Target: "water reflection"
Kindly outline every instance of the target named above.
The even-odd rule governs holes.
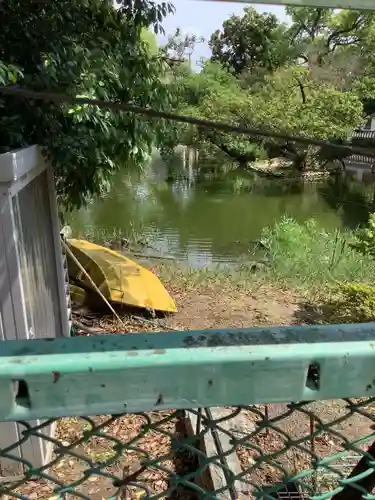
[[[324,183],[319,186],[318,191],[323,200],[334,210],[340,215],[341,223],[342,226],[349,229],[354,229],[359,225],[363,225],[368,221],[369,213],[375,212],[374,184],[374,180],[370,183],[359,182],[353,181],[352,177],[347,175],[340,177],[333,177],[329,179]]]
[[[234,171],[231,166],[214,164],[208,170],[202,160],[197,166],[181,156],[165,162],[159,157],[141,173],[125,167],[114,179],[112,190],[104,200],[98,200],[74,216],[72,222],[73,229],[82,234],[85,228],[89,226],[99,229],[127,233],[131,230],[143,232],[151,242],[149,253],[157,252],[187,261],[191,266],[205,266],[221,262],[231,262],[248,251],[253,240],[259,238],[262,230],[284,215],[296,218],[301,221],[314,217],[321,226],[328,230],[338,228],[353,228],[367,220],[368,213],[375,210],[374,185],[370,183],[357,183],[352,181],[349,176],[329,179],[318,183],[260,178],[253,174],[238,170]]]

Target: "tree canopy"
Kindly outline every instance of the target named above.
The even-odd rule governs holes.
[[[173,10],[170,3],[156,4],[150,0],[121,1],[114,7],[112,0],[63,0],[59,2],[22,2],[18,0],[5,0],[0,6],[3,28],[0,34],[0,84],[16,84],[40,91],[46,90],[60,92],[72,96],[86,96],[161,108],[168,106],[168,94],[159,77],[164,67],[157,51],[153,50],[147,30],[151,27],[157,33],[161,28],[162,19]],[[0,100],[0,152],[35,144],[42,145],[55,170],[59,197],[66,206],[80,206],[90,195],[100,193],[110,178],[112,172],[122,163],[130,160],[140,165],[153,146],[158,144],[162,131],[156,122],[150,122],[128,113],[114,113],[90,106],[66,106],[2,96]]]
[[[169,2],[156,3],[150,0],[118,0],[116,9],[111,0],[63,0],[59,2],[30,2],[26,5],[19,0],[4,0],[0,6],[3,24],[0,36],[0,84],[19,85],[40,91],[54,91],[73,96],[86,96],[127,103],[255,128],[341,143],[346,141],[352,130],[364,122],[366,113],[375,103],[375,75],[373,57],[375,46],[375,15],[370,13],[317,8],[293,7],[286,9],[291,21],[289,25],[281,24],[273,14],[260,14],[252,8],[245,8],[242,16],[233,16],[224,22],[222,29],[214,32],[209,42],[213,56],[197,71],[190,62],[197,43],[204,42],[200,37],[176,31],[163,47],[159,47],[154,34],[162,30],[163,19],[174,10]],[[235,160],[244,166],[257,159],[284,156],[300,170],[330,158],[318,148],[304,147],[289,141],[234,135],[164,120],[150,120],[127,112],[115,113],[87,105],[73,106],[0,96],[0,153],[36,143],[42,145],[54,168],[60,200],[68,207],[77,207],[106,188],[113,172],[128,161],[141,167],[154,146],[168,152],[177,144],[197,145],[210,154],[219,154]]]
[[[209,45],[212,51],[212,60],[221,63],[224,67],[238,75],[245,71],[252,71],[256,69],[274,70],[284,64],[290,59],[291,55],[285,34],[287,29],[285,25],[280,23],[274,14],[260,14],[253,8],[249,7],[244,9],[243,16],[232,16],[224,22],[222,30],[217,30],[212,34]]]
[[[331,84],[317,81],[308,68],[294,66],[280,69],[266,76],[262,84],[249,90],[241,85],[241,81],[229,73],[217,63],[207,63],[200,73],[192,76],[187,81],[182,93],[184,104],[182,112],[210,120],[226,122],[246,127],[302,136],[313,139],[332,140],[344,142],[353,130],[363,122],[362,104],[357,95],[340,91]],[[206,144],[217,149],[243,164],[261,159],[283,156],[293,162],[298,169],[304,169],[320,152],[319,148],[304,147],[295,144],[291,141],[282,141],[278,139],[263,139],[235,134],[227,134],[213,130],[201,129],[192,129],[185,126],[180,128],[181,134],[179,140]]]
[[[214,32],[209,42],[212,52],[211,60],[204,64],[201,72],[180,76],[174,92],[178,94],[179,111],[210,120],[230,123],[247,127],[329,141],[340,144],[346,144],[354,129],[363,124],[370,104],[375,101],[375,84],[372,55],[375,45],[375,15],[371,13],[318,8],[290,7],[285,9],[291,20],[289,25],[281,24],[273,14],[259,14],[254,8],[245,8],[242,16],[232,16],[223,23],[222,29]],[[288,140],[272,139],[226,134],[213,130],[184,126],[175,127],[174,139],[187,144],[194,143],[212,153],[224,154],[243,165],[258,159],[284,157],[300,170],[328,163],[337,156],[333,149],[302,146]]]

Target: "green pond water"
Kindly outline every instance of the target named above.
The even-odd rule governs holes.
[[[353,180],[349,174],[316,182],[308,182],[259,178],[254,175],[238,170],[224,173],[220,166],[208,168],[204,165],[185,167],[177,157],[174,164],[167,166],[159,159],[155,161],[141,173],[125,167],[114,178],[110,192],[104,198],[95,200],[85,209],[73,215],[70,221],[75,236],[86,237],[99,241],[142,234],[148,245],[142,247],[142,253],[167,256],[186,261],[193,267],[209,266],[221,263],[231,263],[247,254],[252,242],[260,237],[263,228],[272,224],[284,215],[303,221],[313,217],[322,228],[330,230],[341,229],[352,229],[367,221],[369,212],[375,211],[374,192],[375,185],[372,179],[360,183]]]

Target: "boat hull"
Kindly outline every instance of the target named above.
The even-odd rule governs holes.
[[[177,308],[173,300],[157,276],[147,269],[117,252],[84,240],[70,239],[67,242],[73,254],[88,273],[97,287],[108,301],[119,304],[140,308],[144,308],[162,312],[176,312]],[[71,257],[68,256],[68,268],[69,276],[73,283],[88,291],[97,292],[88,278]]]

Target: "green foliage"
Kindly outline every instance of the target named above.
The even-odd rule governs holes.
[[[365,111],[367,115],[374,114],[375,112],[375,79],[372,74],[368,75],[366,74],[356,79],[356,80],[353,84],[352,89],[361,100],[363,102]]]
[[[335,288],[334,296],[325,308],[325,319],[332,323],[360,323],[373,322],[375,318],[375,287],[362,284],[341,284]]]
[[[375,14],[371,12],[300,7],[290,7],[285,10],[293,20],[288,33],[300,60],[307,64],[317,79],[327,81],[340,90],[354,92],[365,104],[367,113],[374,112],[375,107],[374,102],[374,66],[373,55],[375,47]]]
[[[342,80],[351,81],[355,75],[362,74],[371,63],[375,37],[375,15],[369,12],[340,10],[325,8],[299,7],[286,7],[286,13],[290,16],[292,23],[288,26],[281,24],[273,14],[259,14],[254,8],[245,8],[242,16],[232,16],[224,22],[222,30],[218,30],[211,36],[212,59],[218,61],[238,75],[246,71],[253,73],[260,70],[273,71],[287,64],[303,64],[315,69],[319,76],[342,85]]]
[[[286,27],[279,23],[276,15],[267,13],[259,14],[252,6],[244,9],[243,17],[234,15],[224,22],[222,31],[218,30],[211,35],[210,46],[212,53],[212,61],[220,62],[223,66],[239,75],[243,72],[261,68],[271,72],[287,62],[290,58],[290,45],[285,37]]]
[[[373,283],[375,278],[375,262],[370,256],[358,254],[355,249],[351,248],[352,234],[344,232],[331,232],[325,231],[318,227],[313,219],[301,224],[291,218],[284,218],[272,227],[263,231],[262,241],[267,248],[271,265],[270,271],[272,278],[300,286],[310,287],[337,282],[346,282]]]
[[[173,75],[170,89],[174,96],[174,108],[180,112],[208,120],[224,122],[245,127],[301,136],[312,139],[328,140],[337,144],[346,144],[353,130],[364,123],[363,103],[365,92],[362,88],[367,84],[367,94],[371,94],[370,85],[365,79],[358,80],[363,68],[355,68],[352,63],[366,42],[368,47],[375,16],[354,11],[335,11],[331,9],[294,7],[286,10],[293,20],[289,27],[279,24],[276,17],[270,14],[260,14],[252,8],[245,8],[243,16],[233,16],[223,23],[223,29],[212,34],[210,43],[212,54],[211,62],[206,62],[199,74],[185,72]],[[338,157],[335,149],[302,146],[287,140],[269,139],[221,133],[217,131],[174,124],[165,138],[171,148],[179,142],[186,144],[198,144],[205,152],[221,154],[249,169],[250,163],[260,159],[282,157],[298,171],[331,167],[333,160],[337,160],[335,167],[341,166],[345,152]]]
[[[296,66],[288,68],[283,68],[265,78],[265,83],[252,93],[251,107],[245,109],[248,126],[256,126],[260,128],[297,135],[313,139],[330,140],[345,142],[351,131],[363,122],[363,114],[361,102],[354,93],[342,92],[327,82],[320,82],[315,79],[311,70]],[[284,155],[295,161],[295,166],[301,170],[321,165],[320,157],[322,152],[320,148],[309,147],[301,145],[287,143],[273,140],[271,144],[280,144]]]
[[[250,97],[236,78],[217,63],[207,62],[200,74],[191,79],[189,85],[186,89],[185,98],[187,106],[184,110],[185,113],[209,120],[244,125],[241,117],[251,105]],[[246,137],[234,134],[228,134],[217,131],[197,128],[194,132],[194,139],[201,144],[208,144],[215,149],[240,162],[255,161],[262,153],[262,146]]]
[[[369,217],[368,224],[363,228],[359,230],[356,234],[355,242],[351,246],[364,255],[375,257],[375,213],[371,213]]]
[[[207,63],[199,74],[193,74],[179,81],[180,105],[180,112],[214,121],[219,121],[247,127],[302,136],[313,139],[331,139],[344,142],[353,130],[363,122],[362,104],[355,94],[339,91],[332,84],[317,81],[310,70],[298,66],[282,68],[266,76],[262,84],[254,85],[250,92],[244,88],[240,81],[218,63]],[[283,156],[292,161],[298,169],[313,168],[321,165],[320,157],[322,153],[321,149],[298,145],[285,141],[221,133],[215,130],[199,129],[185,126],[179,128],[180,132],[175,139],[185,143],[189,141],[202,145],[209,144],[218,150],[244,165],[261,158]]]
[[[148,51],[151,56],[157,56],[159,52],[159,48],[157,39],[155,33],[149,30],[150,29],[143,28],[141,32],[141,41],[145,44]]]
[[[168,104],[168,93],[160,79],[163,67],[159,57],[153,54],[145,32],[151,26],[157,33],[161,28],[161,20],[172,8],[169,3],[157,4],[148,0],[125,1],[118,2],[118,10],[114,6],[112,0],[65,0],[58,2],[22,2],[18,0],[5,0],[0,7],[3,25],[0,35],[0,80],[25,86],[39,91],[48,90],[75,96],[81,95],[162,108]],[[36,143],[42,145],[55,170],[60,200],[68,207],[78,207],[94,194],[98,194],[108,183],[119,162],[133,161],[139,166],[163,135],[163,124],[153,123],[127,113],[114,113],[94,107],[58,105],[3,96],[0,100],[0,153]]]
[[[371,14],[358,11],[350,11],[346,10],[338,11],[334,9],[324,8],[294,7],[286,7],[286,13],[291,17],[292,22],[288,33],[295,46],[296,51],[301,58],[310,65],[322,65],[327,57],[339,49],[351,47],[355,46],[360,47],[374,16]]]
[[[175,103],[179,113],[210,120],[233,122],[233,118],[246,103],[247,96],[236,78],[225,70],[219,63],[206,62],[200,73],[189,72],[188,74],[176,76],[170,85],[171,93],[175,98]],[[165,141],[169,141],[169,146],[174,147],[179,143],[191,145],[197,143],[202,149],[220,149],[221,145],[234,145],[236,150],[245,148],[243,141],[233,134],[223,134],[213,130],[203,129],[183,124],[174,124],[173,133],[170,132]],[[248,140],[249,147],[253,147]]]
[[[253,95],[253,103],[259,112],[256,119],[258,123],[263,123],[265,127],[301,135],[312,138],[325,139],[332,137],[346,137],[354,127],[360,124],[363,120],[361,107],[361,103],[355,95],[338,91],[331,85],[321,82],[316,82],[309,70],[299,67],[282,69],[267,77],[265,83]]]

